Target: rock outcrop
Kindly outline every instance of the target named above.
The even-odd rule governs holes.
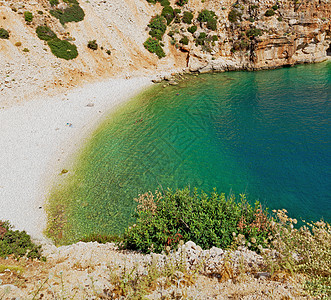
[[[209,250],[203,250],[193,242],[187,242],[176,251],[166,254],[150,254],[146,255],[130,251],[121,251],[113,244],[84,243],[80,242],[73,245],[57,247],[45,244],[43,253],[47,258],[46,263],[27,261],[23,263],[24,273],[17,273],[14,268],[9,268],[1,274],[0,293],[4,299],[58,299],[62,298],[79,299],[133,299],[138,295],[145,299],[271,299],[295,298],[303,293],[302,289],[285,277],[279,280],[268,280],[270,273],[262,273],[254,271],[263,263],[262,257],[251,251],[244,249],[233,251],[227,251],[214,247]]]

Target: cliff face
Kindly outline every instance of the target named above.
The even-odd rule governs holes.
[[[225,7],[219,4],[222,8],[215,6],[209,8],[221,13],[218,18],[219,28],[218,33],[221,38],[209,55],[200,51],[193,45],[189,50],[188,68],[192,71],[199,71],[245,69],[251,70],[256,69],[265,69],[294,64],[319,62],[327,59],[330,54],[330,45],[331,41],[330,26],[331,5],[328,0],[320,1],[283,1],[278,2],[268,1],[233,1]],[[231,10],[235,11],[241,17],[234,22],[229,21],[228,15]],[[247,32],[255,29],[255,36],[247,37]],[[273,11],[274,15],[266,16],[268,10]]]
[[[85,14],[85,19],[79,22],[70,22],[63,25],[49,11],[53,9],[63,9],[69,6],[68,1],[59,0],[59,4],[52,7],[49,0],[0,0],[0,27],[9,31],[9,39],[0,39],[0,105],[12,104],[45,92],[53,94],[61,87],[66,88],[89,81],[112,76],[122,76],[153,75],[168,72],[185,70],[204,72],[213,70],[260,69],[310,62],[317,62],[327,59],[330,54],[330,24],[331,6],[328,0],[283,0],[279,1],[227,0],[220,1],[208,0],[190,0],[180,8],[174,0],[170,1],[171,6],[180,10],[178,17],[182,18],[184,12],[191,12],[193,17],[191,24],[175,20],[170,23],[162,39],[162,44],[166,57],[160,59],[154,54],[147,51],[143,44],[149,36],[150,29],[148,25],[152,17],[162,12],[161,3],[151,4],[145,0],[107,1],[96,0],[78,1]],[[45,42],[37,38],[36,28],[41,25],[46,25],[54,31],[60,39],[66,40],[76,45],[79,54],[77,58],[68,61],[54,56]],[[212,28],[198,17],[201,10],[209,10],[215,12],[216,28]],[[97,50],[88,49],[87,44],[89,40],[96,40],[99,46]],[[33,13],[33,22],[26,22],[24,18],[25,10]],[[191,33],[186,30],[192,26],[197,26],[197,30]],[[180,41],[184,38],[188,39],[186,43]]]

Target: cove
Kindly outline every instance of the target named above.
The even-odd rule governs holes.
[[[220,192],[239,194],[244,192],[251,203],[257,200],[270,209],[286,208],[290,216],[306,220],[331,219],[331,133],[330,129],[331,105],[331,62],[319,64],[299,66],[268,71],[248,72],[233,72],[192,76],[175,86],[156,85],[118,109],[94,132],[86,145],[78,152],[74,169],[52,189],[49,201],[49,220],[59,217],[55,223],[49,222],[49,234],[55,236],[63,243],[73,242],[93,233],[106,234],[120,234],[133,220],[131,216],[136,204],[133,199],[140,193],[157,189],[192,187],[208,192],[215,188]]]

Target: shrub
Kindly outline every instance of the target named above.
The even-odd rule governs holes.
[[[59,4],[59,0],[49,0],[49,2],[51,6],[55,6]]]
[[[165,57],[165,54],[160,44],[159,40],[158,40],[155,38],[149,38],[145,41],[144,46],[149,52],[154,53],[160,58]]]
[[[202,23],[206,22],[207,28],[212,30],[216,30],[217,28],[217,19],[215,13],[212,11],[206,10],[204,10],[199,13],[197,20]]]
[[[0,28],[0,38],[3,39],[9,39],[9,32],[3,28]]]
[[[31,12],[27,11],[24,12],[24,17],[26,22],[32,22],[33,18],[33,14]]]
[[[50,14],[59,20],[62,25],[69,22],[78,22],[83,20],[85,16],[83,9],[79,6],[78,2],[76,2],[72,1],[68,7],[66,9],[62,10],[58,9],[50,11]]]
[[[26,255],[28,258],[35,259],[33,258],[41,259],[41,247],[34,244],[31,240],[30,236],[24,231],[12,230],[12,228],[8,222],[4,222],[0,221],[0,257],[4,258],[10,255],[14,255],[17,258],[22,257]]]
[[[19,47],[23,44],[20,42],[16,42],[15,45],[17,47]]]
[[[216,18],[215,18],[208,20],[206,25],[208,29],[215,31],[217,28],[217,22]]]
[[[28,53],[30,50],[28,48],[24,48],[22,51],[26,53]]]
[[[136,211],[136,223],[125,231],[123,244],[124,248],[139,250],[145,252],[160,252],[164,250],[166,246],[173,248],[177,246],[180,239],[185,242],[190,240],[201,246],[204,249],[208,249],[214,246],[224,248],[230,247],[234,240],[234,236],[241,233],[247,240],[256,239],[256,244],[250,246],[251,249],[257,249],[257,243],[264,244],[264,240],[270,231],[269,220],[266,214],[258,203],[253,207],[248,204],[243,195],[241,195],[241,201],[237,203],[232,195],[227,200],[224,194],[219,194],[214,191],[210,196],[204,193],[199,194],[196,189],[192,192],[187,188],[173,192],[169,190],[163,195],[159,192],[154,193],[149,192],[139,196],[136,200],[138,204]]]
[[[246,35],[247,37],[252,39],[253,38],[259,36],[263,35],[262,34],[262,33],[261,29],[253,28],[250,29],[246,31]]]
[[[90,40],[92,41],[88,41],[87,47],[93,50],[97,50],[98,49],[98,45],[96,41],[97,40]]]
[[[241,13],[234,9],[233,9],[229,12],[228,19],[229,21],[233,23],[237,22],[241,17]]]
[[[181,23],[181,17],[178,13],[176,16],[175,14],[174,23],[180,24],[178,23]]]
[[[210,19],[215,17],[216,16],[214,12],[212,11],[206,10],[204,10],[200,12],[197,19],[200,22],[206,22]]]
[[[217,35],[213,35],[212,38],[213,43],[214,42],[218,41],[218,36]]]
[[[246,50],[249,46],[249,42],[247,40],[243,39],[244,40],[239,40],[234,42],[233,47],[233,52],[240,50]]]
[[[275,11],[272,9],[270,9],[265,12],[265,16],[268,17],[275,15]]]
[[[187,29],[189,33],[190,32],[192,35],[195,31],[196,33],[197,28],[198,27],[194,25],[192,26]]]
[[[167,0],[157,0],[159,1],[161,5],[165,7],[165,6],[169,6],[170,4],[171,3]]]
[[[187,36],[183,36],[179,42],[184,45],[188,45],[189,41],[188,37]]]
[[[177,5],[182,6],[188,3],[188,0],[178,0],[176,3]]]
[[[152,29],[150,30],[149,34],[153,37],[154,37],[159,40],[161,40],[163,35],[165,32],[167,27],[167,23],[166,19],[162,16],[156,15],[158,16],[153,17],[148,26]]]
[[[161,16],[165,17],[165,18],[167,21],[167,25],[169,25],[173,19],[174,19],[175,15],[173,8],[169,5],[164,7],[161,13]]]
[[[193,15],[191,12],[185,11],[183,14],[183,16],[182,21],[187,24],[191,24],[192,23]]]
[[[274,211],[276,214],[276,219],[274,223],[275,231],[271,238],[272,240],[271,245],[277,252],[277,256],[272,258],[266,254],[266,260],[269,261],[269,269],[274,272],[283,270],[291,272],[297,272],[306,276],[305,288],[314,296],[319,296],[319,299],[329,299],[331,295],[331,230],[331,226],[326,222],[322,221],[306,223],[298,229],[294,227],[298,220],[287,217],[287,210],[282,210]]]
[[[55,33],[47,26],[38,26],[36,30],[37,35],[39,39],[43,40],[48,41],[57,37]]]
[[[283,18],[282,17],[278,17],[277,19],[279,22],[283,21]]]
[[[76,58],[78,56],[77,47],[73,44],[72,44],[67,41],[56,38],[54,39],[48,41],[49,48],[50,46],[51,51],[56,57],[64,59],[69,60]]]
[[[273,10],[277,10],[278,9],[278,5],[276,5],[272,6],[272,8]]]
[[[205,43],[206,38],[206,34],[205,32],[201,32],[197,38],[196,39],[196,45],[204,45]]]

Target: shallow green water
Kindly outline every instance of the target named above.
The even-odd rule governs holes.
[[[330,194],[331,190],[331,133],[330,128],[331,63],[255,72],[232,72],[220,74],[209,74],[191,78],[178,85],[165,88],[157,85],[116,111],[94,134],[87,146],[81,151],[75,172],[51,198],[60,202],[65,199],[70,227],[69,240],[75,240],[92,232],[105,233],[119,233],[127,226],[135,206],[133,199],[140,193],[159,188],[181,188],[187,185],[209,191],[215,186],[219,192],[240,194],[244,192],[252,202],[259,200],[269,208],[287,208],[291,216],[311,220],[323,217],[330,222],[331,216]]]

